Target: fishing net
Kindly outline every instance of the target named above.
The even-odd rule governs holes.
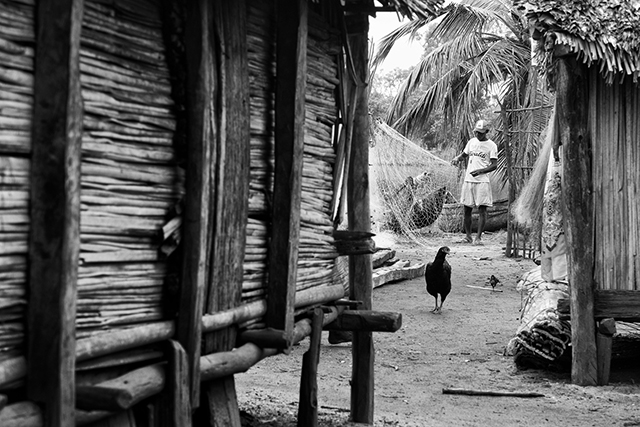
[[[462,218],[457,209],[450,218],[442,207],[457,203],[456,196],[461,178],[458,168],[451,165],[449,161],[442,159],[417,145],[381,121],[375,119],[372,133],[373,143],[370,152],[371,203],[372,221],[374,232],[388,231],[405,236],[420,244],[426,244],[424,240],[428,235],[427,231],[455,231]]]

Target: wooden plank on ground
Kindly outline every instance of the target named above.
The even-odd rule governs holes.
[[[268,327],[284,331],[285,338],[288,342],[293,332],[295,295],[296,286],[300,221],[305,112],[305,101],[307,70],[307,0],[283,0],[277,2],[276,75],[275,116],[275,169],[271,237],[269,251],[267,306],[266,323]]]
[[[27,398],[43,405],[43,425],[49,427],[62,427],[75,425],[75,327],[77,272],[80,237],[80,172],[82,124],[83,119],[79,64],[79,47],[84,3],[80,0],[41,0],[37,6],[37,23],[33,120],[32,137],[30,258],[29,279],[29,296],[27,354],[30,361],[27,377]]]
[[[589,75],[588,68],[577,60],[575,56],[566,56],[558,60],[556,109],[560,134],[560,142],[563,148],[563,178],[562,189],[564,205],[564,228],[567,239],[568,279],[571,288],[572,358],[572,382],[581,385],[597,385],[596,335],[594,313],[594,251],[592,195],[591,138],[588,127],[589,83]]]
[[[185,186],[186,190],[183,226],[183,247],[184,255],[179,310],[176,326],[176,338],[186,351],[189,363],[189,381],[191,404],[192,408],[197,408],[199,404],[200,377],[199,366],[201,351],[201,336],[204,290],[204,286],[208,279],[208,249],[210,245],[210,188],[212,184],[210,165],[214,156],[211,142],[214,136],[213,124],[211,120],[215,84],[214,49],[211,43],[212,13],[212,3],[206,0],[188,0],[186,7],[185,30],[185,55],[187,78],[186,103],[187,117],[187,149]]]
[[[426,264],[422,263],[419,263],[411,265],[411,261],[406,260],[397,261],[393,266],[385,267],[374,270],[372,279],[373,281],[372,287],[376,288],[385,284],[401,280],[413,279],[414,278],[424,276],[425,272]]]
[[[350,165],[347,178],[348,222],[350,230],[367,232],[371,232],[368,161],[369,155],[369,138],[368,90],[365,85],[358,85],[356,89],[357,93],[357,105],[354,116]],[[352,355],[353,361],[351,392],[351,417],[354,422],[372,424],[374,411],[374,354],[372,333],[367,331],[353,333]],[[361,309],[370,311],[372,307],[372,262],[370,254],[350,255],[350,299],[362,301]],[[353,53],[355,76],[361,82],[368,82],[368,17],[364,15],[353,16],[348,26],[358,31],[348,36],[349,44]]]

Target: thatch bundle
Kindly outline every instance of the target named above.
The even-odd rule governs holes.
[[[81,247],[78,285],[77,324],[79,337],[109,327],[161,319],[162,284],[166,268],[159,246],[167,231],[162,229],[183,190],[181,175],[176,165],[173,136],[176,126],[168,67],[163,43],[161,15],[156,2],[119,0],[108,2],[92,0],[86,2],[82,31],[80,65],[82,89],[85,110],[82,146]]]
[[[33,102],[34,10],[33,6],[20,1],[8,0],[0,3],[0,358],[13,354],[22,349],[24,338],[24,320],[26,303],[27,257],[28,251],[30,175],[30,139]]]
[[[299,251],[297,290],[332,284],[333,263],[337,255],[331,234],[333,230],[331,215],[333,168],[335,154],[332,144],[332,130],[336,107],[334,91],[339,82],[335,55],[339,46],[336,35],[320,17],[310,12],[309,17],[308,68],[301,210],[301,235]],[[251,116],[251,171],[249,212],[242,298],[246,302],[265,294],[265,274],[267,266],[267,223],[264,219],[270,214],[266,198],[273,188],[273,124],[274,90],[273,77],[275,73],[273,2],[251,2],[249,9],[248,37]]]

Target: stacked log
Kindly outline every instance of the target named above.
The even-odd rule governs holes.
[[[509,344],[508,351],[513,356],[516,363],[523,366],[530,365],[542,365],[560,361],[561,357],[570,344],[571,336],[571,326],[570,321],[562,317],[557,310],[558,300],[569,297],[569,287],[566,281],[547,282],[541,276],[541,271],[539,266],[524,275],[516,287],[525,295],[521,315],[521,323],[514,337]]]
[[[31,130],[33,101],[34,44],[34,8],[31,1],[7,0],[0,3],[0,360],[13,356],[22,350],[26,301],[29,216]]]
[[[338,34],[331,31],[322,18],[309,11],[308,67],[302,191],[301,200],[301,224],[298,267],[297,290],[301,290],[331,285],[333,278],[333,267],[337,255],[332,235],[331,204],[333,197],[333,168],[335,153],[332,143],[333,119],[336,115],[335,90],[338,84],[338,66],[335,58],[340,48]],[[268,197],[273,187],[274,153],[273,129],[275,56],[275,36],[273,2],[249,2],[248,36],[251,118],[251,173],[249,211],[242,297],[245,302],[264,297],[266,286],[268,219],[270,212]]]
[[[158,3],[153,1],[116,0],[112,1],[90,0],[85,2],[80,58],[81,81],[85,112],[82,145],[81,230],[81,248],[78,281],[77,330],[79,338],[101,330],[157,320],[162,317],[161,306],[163,278],[166,274],[166,262],[159,248],[163,238],[174,235],[179,229],[179,222],[170,222],[170,215],[183,191],[182,175],[176,165],[174,134],[176,126],[169,73],[162,36],[162,22]]]

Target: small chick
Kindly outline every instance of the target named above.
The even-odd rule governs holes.
[[[497,284],[500,283],[499,279],[498,279],[493,275],[491,275],[489,279],[489,282],[492,287],[492,291],[494,291]]]

